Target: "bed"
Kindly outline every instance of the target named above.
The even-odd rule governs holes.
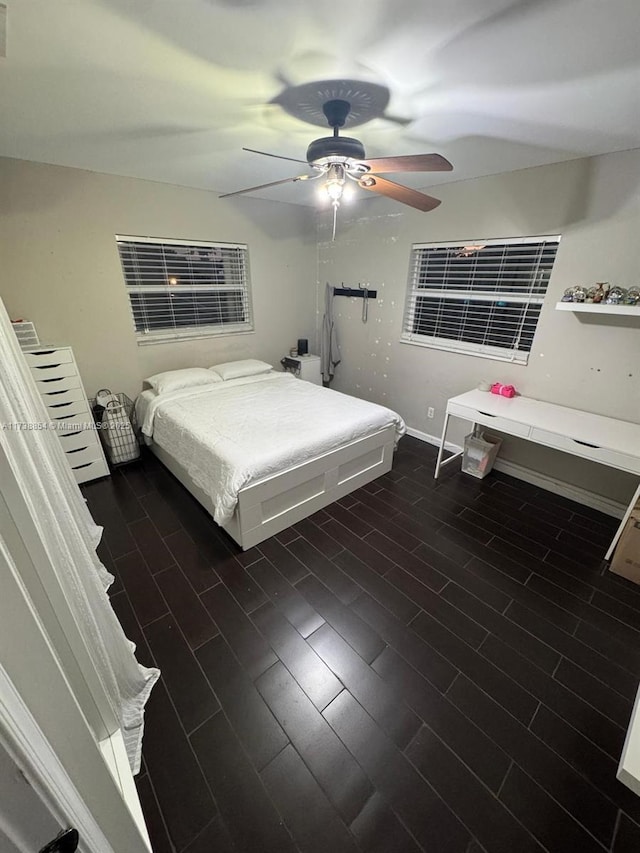
[[[206,373],[225,373],[223,364],[209,370],[194,368],[203,384],[159,384],[153,376],[144,382],[153,386],[143,391],[136,401],[136,413],[145,439],[151,450],[245,551],[390,470],[395,445],[406,429],[402,417],[387,408],[299,380],[291,374],[276,372],[265,366],[261,371],[242,376],[231,370],[223,379],[207,380]],[[162,377],[182,372],[173,370]]]

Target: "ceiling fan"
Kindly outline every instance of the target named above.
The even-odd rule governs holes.
[[[340,98],[325,101],[321,108],[333,132],[333,136],[316,139],[307,148],[306,161],[248,148],[242,150],[300,163],[306,163],[314,172],[280,180],[221,195],[221,199],[287,183],[325,178],[324,188],[334,208],[334,236],[335,232],[335,216],[349,179],[362,188],[388,197],[424,212],[432,210],[440,204],[440,200],[382,177],[378,173],[451,171],[453,167],[449,161],[437,154],[411,155],[366,159],[364,145],[355,138],[339,136],[339,128],[343,127],[351,109],[351,102]]]

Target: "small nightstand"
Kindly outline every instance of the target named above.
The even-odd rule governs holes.
[[[322,380],[320,364],[320,357],[312,354],[305,354],[307,355],[292,357],[286,357],[286,364],[284,358],[282,363],[285,370],[294,374],[299,378],[317,385],[322,385]]]

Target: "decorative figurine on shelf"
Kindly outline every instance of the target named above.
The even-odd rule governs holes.
[[[622,304],[625,298],[626,294],[626,290],[617,286],[613,286],[609,291],[604,301],[606,304],[617,305]]]
[[[515,397],[517,393],[515,388],[511,385],[504,385],[500,383],[494,383],[491,387],[491,393],[502,396],[510,398]]]
[[[640,303],[640,289],[635,287],[631,287],[627,292],[624,302],[625,305],[636,306]]]
[[[563,302],[574,302],[574,288],[570,287],[565,290],[561,300]]]
[[[609,282],[597,282],[594,289],[593,300],[594,303],[600,303],[605,300],[609,290]]]
[[[586,288],[581,286],[577,286],[573,288],[573,301],[579,303],[585,302],[586,297],[587,293]]]

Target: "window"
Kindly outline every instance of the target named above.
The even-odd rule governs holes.
[[[412,248],[402,341],[434,348],[526,364],[528,359],[559,243],[559,236],[476,241],[472,244],[456,243],[415,244]]]
[[[238,244],[155,239],[144,237],[116,236],[117,242],[138,341],[142,344],[187,338],[252,331],[253,327],[248,265],[248,250],[246,245]]]

